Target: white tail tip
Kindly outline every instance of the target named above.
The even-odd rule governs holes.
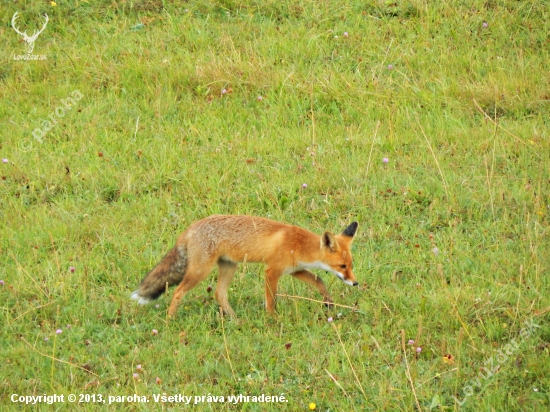
[[[138,304],[142,305],[146,304],[150,302],[150,299],[140,296],[138,291],[136,291],[131,295],[131,299],[135,300],[139,303]]]

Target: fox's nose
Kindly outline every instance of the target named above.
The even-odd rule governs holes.
[[[357,286],[358,284],[358,283],[356,280],[354,283],[353,281],[353,286]]]

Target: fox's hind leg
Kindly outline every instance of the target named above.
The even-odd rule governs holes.
[[[217,285],[215,293],[215,297],[221,307],[224,314],[234,318],[235,314],[228,301],[228,297],[227,293],[229,285],[232,280],[238,266],[237,263],[225,260],[218,260],[218,270],[219,272]]]
[[[212,270],[213,266],[213,262],[211,265],[206,265],[202,267],[195,265],[189,264],[182,281],[177,287],[175,291],[168,311],[168,315],[173,318],[181,301],[187,293],[208,276]]]
[[[323,297],[323,300],[326,306],[331,307],[333,302],[327,289],[326,286],[320,277],[307,270],[303,270],[293,273],[292,272],[292,276],[313,286],[316,287],[319,292]]]

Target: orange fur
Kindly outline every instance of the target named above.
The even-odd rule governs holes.
[[[299,227],[281,223],[259,217],[232,215],[214,215],[195,222],[178,238],[176,245],[144,279],[132,297],[142,303],[156,298],[165,291],[166,285],[171,286],[180,282],[173,296],[168,313],[172,317],[186,293],[207,277],[217,263],[219,272],[215,296],[225,314],[234,315],[227,297],[227,290],[237,268],[238,262],[262,263],[266,264],[266,309],[270,312],[275,311],[275,299],[279,279],[284,274],[289,274],[317,288],[327,304],[333,303],[323,281],[307,269],[320,269],[333,273],[346,283],[355,286],[357,282],[352,270],[352,257],[350,249],[358,225],[355,221],[337,236],[327,231],[321,236]]]

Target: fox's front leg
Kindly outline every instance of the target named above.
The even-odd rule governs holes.
[[[265,296],[266,298],[266,310],[271,314],[275,312],[276,302],[275,304],[277,292],[278,282],[282,274],[281,270],[276,270],[272,268],[268,267],[266,270]]]
[[[332,307],[333,302],[329,293],[324,283],[320,277],[307,270],[303,270],[293,273],[292,272],[292,276],[313,286],[316,287],[319,292],[323,297],[323,301],[327,307]]]

